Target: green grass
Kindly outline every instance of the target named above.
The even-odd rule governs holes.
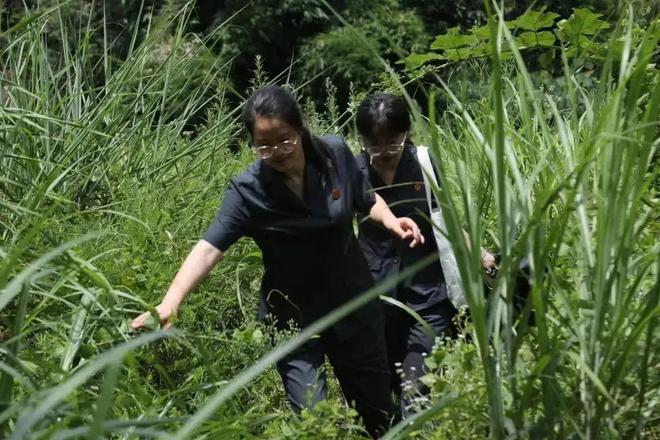
[[[278,375],[268,366],[355,306],[340,308],[297,335],[280,335],[276,348],[255,319],[260,263],[254,244],[242,240],[186,304],[172,334],[156,331],[137,336],[128,331],[126,321],[159,300],[186,253],[212,219],[228,179],[252,160],[247,148],[234,155],[228,147],[242,141],[237,122],[238,108],[229,107],[233,93],[224,80],[230,60],[216,59],[198,38],[183,31],[189,10],[151,20],[143,41],[136,40],[125,62],[117,63],[106,52],[96,59],[90,52],[89,38],[104,29],[76,28],[55,8],[29,17],[0,36],[0,61],[0,256],[0,431],[8,438],[188,438],[192,435],[209,438],[349,438],[363,435],[339,400],[333,384],[331,402],[298,418],[288,412]],[[411,424],[394,427],[387,438],[652,438],[657,435],[659,277],[657,159],[660,92],[657,67],[658,21],[642,32],[633,31],[633,15],[619,23],[611,38],[624,44],[620,56],[612,49],[589,88],[577,59],[564,59],[564,75],[556,79],[557,93],[543,92],[515,49],[513,59],[494,58],[481,72],[489,95],[480,100],[465,100],[439,79],[432,96],[445,96],[451,105],[440,115],[431,107],[428,120],[416,111],[416,138],[430,146],[442,170],[442,191],[438,191],[466,289],[472,319],[459,341],[441,343],[429,361],[432,405]],[[537,326],[515,325],[512,300],[515,269],[524,256],[532,264],[532,300]],[[477,252],[470,251],[460,237],[461,227],[469,231],[476,250],[482,244],[497,249],[504,258],[494,293],[484,296]],[[491,30],[493,49],[511,36],[494,21]],[[49,29],[59,29],[62,45],[55,50],[42,35]],[[333,127],[332,117],[309,114],[317,130]],[[208,110],[202,126],[190,127],[200,109]],[[355,302],[378,296],[387,286],[377,286]]]

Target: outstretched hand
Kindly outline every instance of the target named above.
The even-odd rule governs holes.
[[[497,273],[497,267],[496,260],[493,254],[485,250],[482,250],[481,255],[481,259],[482,267],[488,277],[494,278]]]
[[[170,329],[173,324],[172,320],[176,315],[176,311],[173,307],[162,304],[157,305],[155,308],[159,316],[159,320],[163,329]],[[153,327],[152,318],[152,312],[147,311],[135,318],[131,323],[131,328],[136,330],[140,329]]]
[[[388,225],[388,229],[395,235],[404,240],[412,237],[412,241],[408,247],[413,248],[418,245],[425,243],[425,239],[416,223],[411,219],[407,217],[399,217],[390,225]]]

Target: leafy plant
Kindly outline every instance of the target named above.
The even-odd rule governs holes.
[[[303,409],[300,415],[284,416],[284,420],[275,420],[268,425],[264,433],[265,438],[273,440],[301,440],[350,439],[368,438],[363,428],[356,423],[357,417],[357,412],[351,408],[331,400],[326,400],[318,404],[312,409]]]
[[[578,55],[592,56],[602,51],[605,46],[603,32],[610,28],[610,24],[601,19],[602,15],[585,8],[577,8],[569,18],[557,21],[559,14],[547,11],[545,6],[538,10],[529,10],[515,19],[503,21],[513,36],[513,40],[518,50],[528,50],[532,49],[549,51],[561,47],[569,58]],[[430,46],[431,52],[411,54],[399,61],[410,73],[431,62],[440,61],[450,62],[467,60],[492,55],[490,25],[473,26],[464,34],[459,26],[448,29],[446,33],[438,36]],[[509,41],[502,41],[503,45],[500,55],[504,60],[513,54]],[[550,59],[543,53],[543,62],[547,65],[554,56],[553,52],[546,52],[550,54]]]

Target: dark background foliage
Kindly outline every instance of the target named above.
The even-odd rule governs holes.
[[[401,68],[393,63],[410,52],[426,47],[435,36],[454,26],[468,27],[485,23],[485,14],[482,0],[453,1],[435,0],[277,0],[197,0],[191,13],[188,30],[203,38],[208,37],[206,43],[215,54],[231,65],[228,77],[238,101],[248,93],[254,76],[255,58],[259,55],[262,73],[266,79],[278,79],[304,86],[305,94],[314,102],[324,102],[327,98],[326,81],[334,85],[339,106],[344,108],[351,90],[364,91],[378,81],[385,68],[375,52],[396,69]],[[171,12],[184,7],[185,0],[128,0],[99,2],[76,0],[67,4],[63,11],[72,24],[97,30],[106,17],[106,41],[100,38],[104,33],[97,31],[89,42],[92,54],[100,58],[106,45],[114,62],[121,62],[129,53],[135,28],[144,29],[144,24],[165,9]],[[613,15],[627,3],[601,0],[564,1],[553,0],[542,4],[566,19],[575,7],[588,7],[608,17]],[[26,8],[47,7],[57,4],[57,0],[30,1],[7,0],[2,8],[2,28],[7,28],[18,22]],[[538,2],[531,0],[505,1],[505,12],[508,17],[518,16],[528,9],[541,7]],[[58,40],[58,29],[49,29],[48,38]],[[98,62],[97,78],[102,78],[103,63]],[[376,51],[369,51],[363,43],[363,36]],[[212,31],[225,22],[222,31],[216,34]],[[336,16],[335,12],[346,19],[346,24]],[[359,39],[352,27],[362,32]]]

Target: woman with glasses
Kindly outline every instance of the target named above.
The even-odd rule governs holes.
[[[162,301],[156,308],[164,325],[168,327],[183,300],[222,258],[227,249],[242,236],[252,237],[261,250],[264,268],[261,290],[260,316],[271,316],[278,328],[304,327],[373,286],[373,279],[353,231],[352,221],[356,212],[368,217],[398,240],[406,240],[406,246],[416,247],[424,242],[416,224],[409,218],[395,218],[381,197],[372,193],[368,182],[358,168],[354,157],[342,139],[337,137],[315,137],[305,126],[301,111],[295,99],[281,87],[270,85],[255,92],[246,102],[243,112],[243,120],[258,159],[244,172],[231,180],[215,220],[187,257]],[[325,398],[326,386],[323,364],[327,355],[348,401],[354,403],[370,434],[376,437],[388,427],[393,413],[382,313],[379,302],[372,302],[353,313],[276,364],[289,401],[296,412]],[[141,328],[150,313],[144,313],[133,321],[133,328]]]
[[[378,93],[366,97],[358,108],[356,122],[364,150],[357,156],[358,164],[365,178],[390,207],[394,215],[413,219],[420,228],[423,236],[428,237],[426,242],[414,248],[402,246],[377,224],[361,221],[359,228],[359,242],[367,260],[372,274],[377,282],[392,277],[430,255],[439,255],[432,229],[422,170],[417,157],[416,148],[409,136],[411,122],[406,102],[400,97],[384,93]],[[415,397],[424,397],[429,391],[418,379],[424,374],[424,355],[432,350],[435,336],[441,337],[453,335],[452,319],[456,312],[448,297],[442,269],[439,259],[398,283],[388,296],[416,312],[432,329],[433,335],[429,334],[428,329],[401,307],[391,301],[386,304],[386,338],[394,391],[401,395],[401,410],[403,418],[409,416],[416,408]],[[493,268],[494,258],[488,253],[483,253],[483,265]]]

